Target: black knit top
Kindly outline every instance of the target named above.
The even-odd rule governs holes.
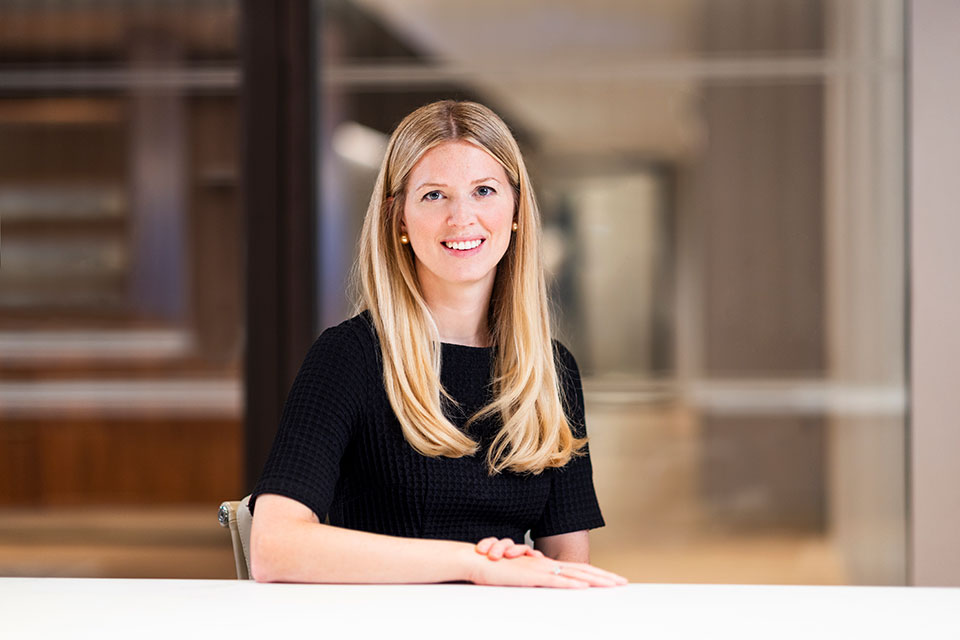
[[[564,468],[551,468],[538,475],[506,472],[488,476],[485,454],[502,421],[495,417],[472,424],[469,434],[481,444],[474,456],[457,458],[423,456],[408,444],[390,406],[383,383],[379,345],[369,314],[363,313],[323,332],[311,346],[289,392],[272,450],[249,504],[252,513],[258,494],[277,493],[305,504],[323,522],[327,515],[331,525],[397,536],[476,542],[487,536],[508,537],[519,543],[529,529],[532,539],[604,526],[594,489],[589,454],[573,458]],[[468,417],[492,399],[491,382],[494,349],[442,343],[441,383],[460,404],[460,409],[449,409],[447,417],[462,430]],[[555,341],[555,353],[567,415],[578,438],[586,434],[581,384],[577,364],[567,349]]]

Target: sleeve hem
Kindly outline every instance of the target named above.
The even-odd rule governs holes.
[[[547,537],[585,530],[589,530],[604,527],[605,522],[601,515],[596,518],[579,523],[567,525],[561,525],[550,528],[545,528],[537,530],[531,530],[530,535],[532,539]]]
[[[262,494],[274,494],[295,500],[309,509],[315,514],[319,521],[323,522],[327,514],[327,510],[318,510],[315,500],[311,498],[311,492],[308,488],[291,484],[289,480],[281,479],[261,480],[257,487],[252,493],[248,507],[252,516],[254,511],[256,499]]]

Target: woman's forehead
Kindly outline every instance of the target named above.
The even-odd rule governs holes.
[[[466,140],[444,141],[429,149],[419,158],[410,171],[408,182],[411,188],[418,189],[424,181],[432,182],[435,177],[457,181],[476,180],[491,177],[501,181],[509,178],[503,165],[493,154],[483,147]]]

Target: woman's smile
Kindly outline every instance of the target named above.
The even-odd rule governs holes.
[[[484,238],[478,239],[443,241],[441,244],[449,250],[452,255],[460,257],[477,254],[484,242]]]

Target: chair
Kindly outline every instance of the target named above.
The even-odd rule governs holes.
[[[218,519],[221,526],[230,529],[238,580],[250,580],[250,534],[252,519],[248,506],[250,494],[239,501],[225,501],[219,506]]]

